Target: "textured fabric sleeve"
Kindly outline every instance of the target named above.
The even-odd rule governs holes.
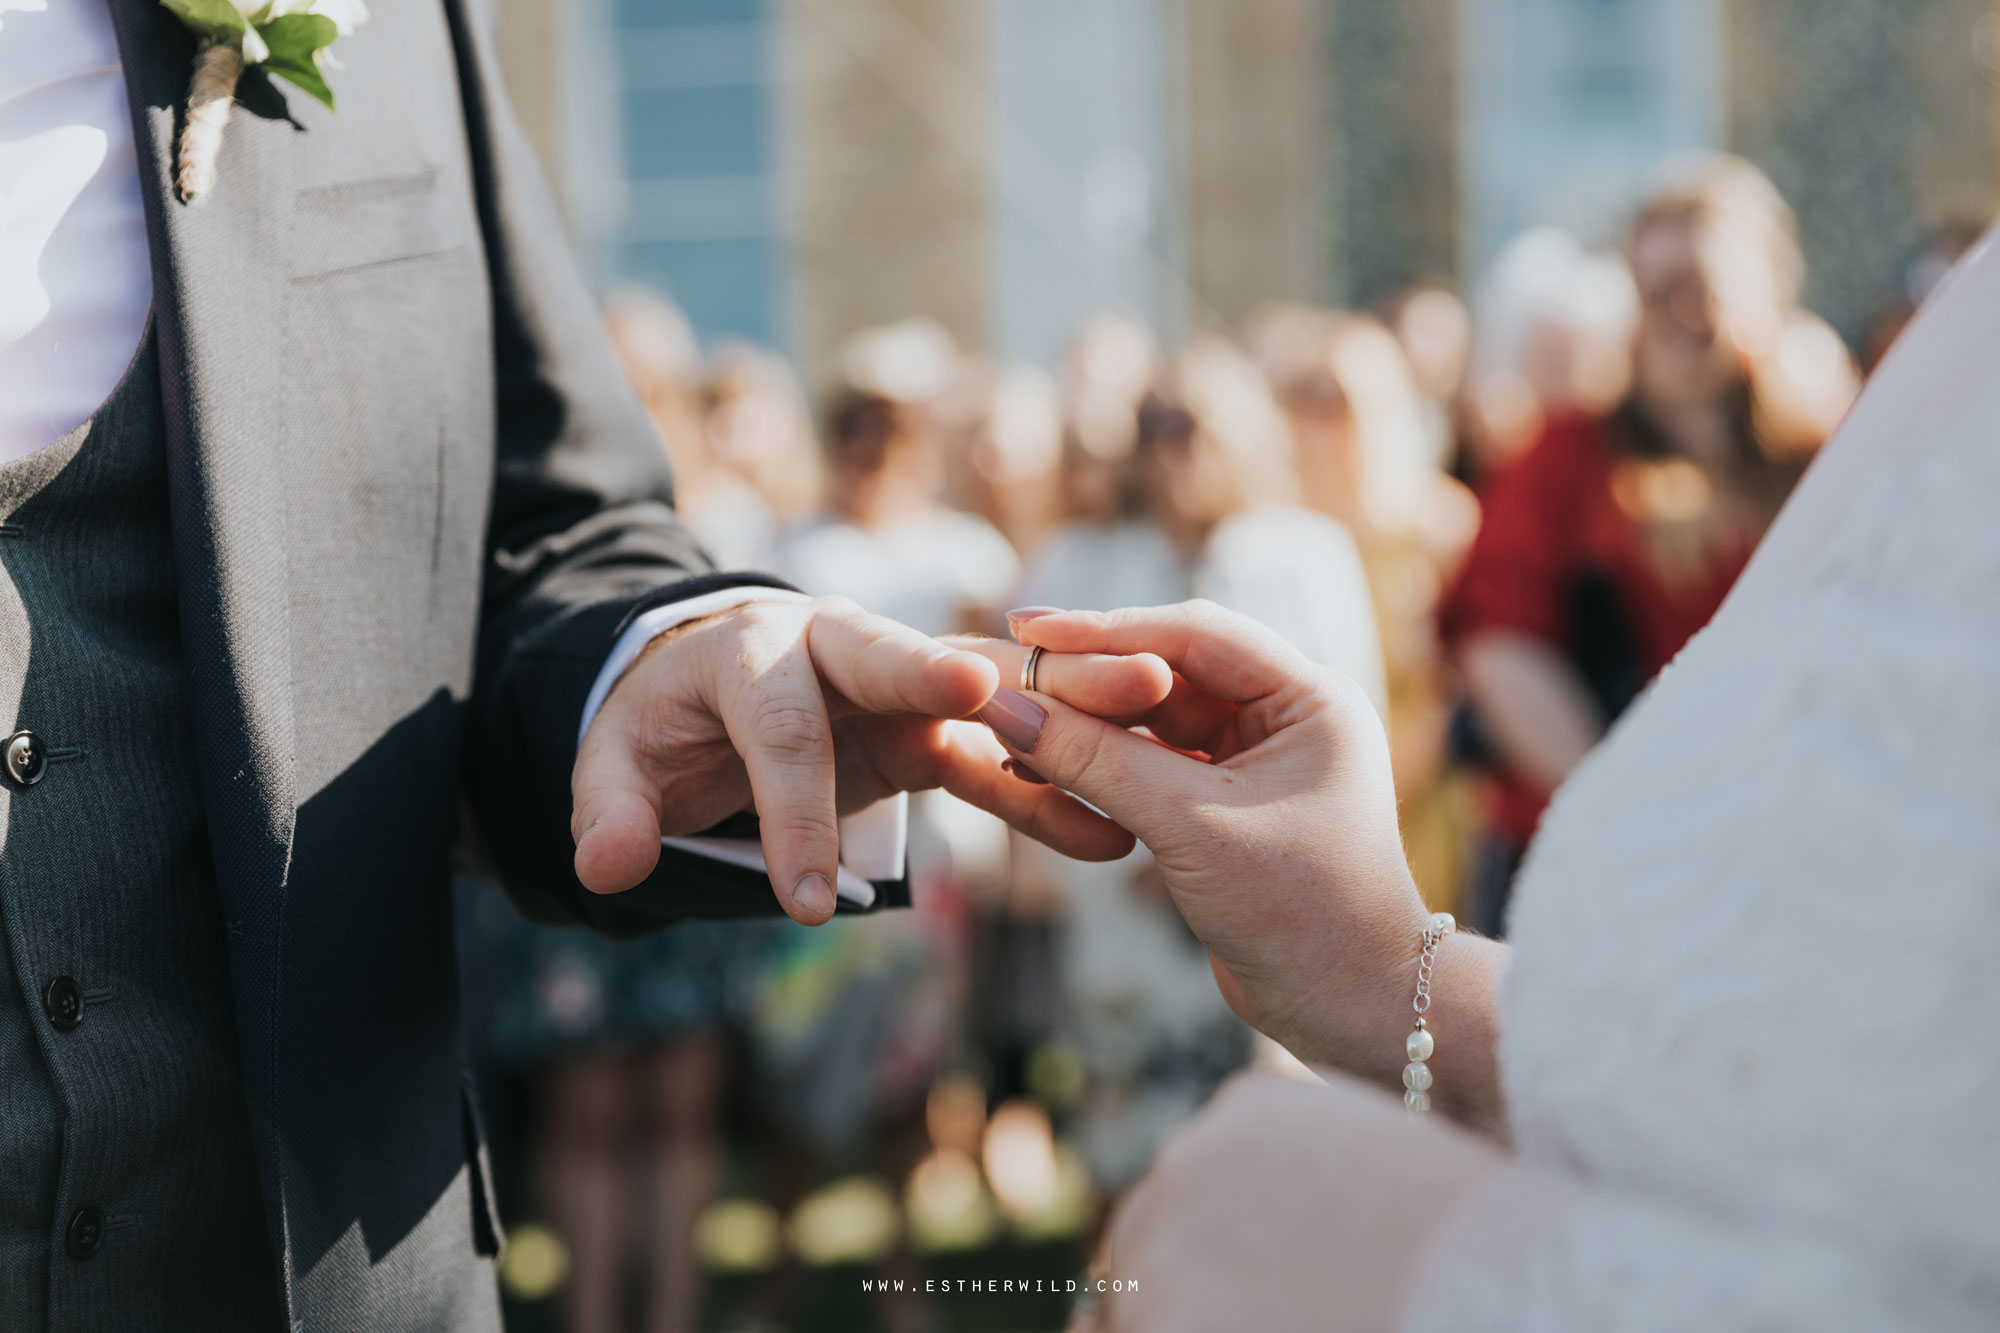
[[[1513,1169],[1475,1191],[1438,1234],[1410,1287],[1400,1333],[1836,1333],[1956,1333],[2000,1327],[2000,1308],[1896,1257],[1800,1229],[1727,1219],[1592,1189],[1528,1169]]]
[[[492,866],[524,912],[539,919],[585,922],[619,934],[643,932],[688,916],[717,917],[770,914],[779,910],[766,877],[746,867],[669,850],[649,881],[626,894],[603,897],[587,892],[574,875],[570,781],[583,705],[620,635],[636,616],[665,602],[742,584],[785,585],[753,575],[719,575],[674,514],[666,459],[641,405],[617,365],[537,164],[502,93],[489,12],[471,0],[447,0],[491,289],[497,395],[496,460],[477,663],[464,747],[463,789]]]

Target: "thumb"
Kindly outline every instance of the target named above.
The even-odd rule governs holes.
[[[577,758],[572,777],[573,804],[572,833],[576,841],[575,872],[585,887],[595,893],[624,892],[643,882],[657,866],[661,852],[661,811],[655,786],[645,778],[620,730],[594,726]]]
[[[1089,802],[1149,845],[1162,830],[1159,812],[1183,808],[1185,800],[1198,794],[1203,777],[1213,774],[1211,766],[1041,694],[1026,694],[1002,687],[977,715],[1012,753],[1037,775]]]

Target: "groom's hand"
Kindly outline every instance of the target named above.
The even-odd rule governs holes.
[[[613,688],[582,742],[572,776],[575,865],[580,882],[595,892],[620,892],[640,884],[658,864],[661,835],[693,835],[746,808],[759,813],[764,855],[779,902],[794,919],[815,925],[833,914],[839,850],[838,818],[898,791],[942,786],[1074,857],[1109,860],[1131,850],[1132,836],[1060,791],[1002,770],[1005,754],[985,726],[958,722],[988,705],[1008,663],[1018,672],[1019,647],[993,641],[945,644],[835,597],[810,603],[756,602],[672,629],[653,641]],[[1108,712],[1134,711],[1159,702],[1172,678],[1158,659],[1051,657],[1039,674],[1080,705]]]

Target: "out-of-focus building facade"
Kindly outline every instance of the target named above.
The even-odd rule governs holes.
[[[507,74],[529,135],[550,166],[594,278],[667,287],[705,335],[741,335],[784,345],[819,374],[835,341],[853,327],[921,312],[1003,359],[1049,362],[1082,314],[1123,308],[1170,334],[1233,320],[1267,299],[1363,304],[1420,277],[1473,278],[1511,234],[1547,222],[1607,242],[1635,194],[1676,154],[1729,147],[1764,165],[1797,206],[1812,268],[1811,303],[1855,340],[1925,237],[1940,226],[1989,217],[2000,202],[2000,0],[499,0]]]

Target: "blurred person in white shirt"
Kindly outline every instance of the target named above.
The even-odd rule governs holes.
[[[856,335],[843,354],[844,384],[836,390],[826,416],[829,493],[825,515],[787,540],[780,555],[780,571],[810,593],[839,592],[930,635],[982,629],[996,623],[1001,602],[1019,580],[1019,562],[1009,541],[988,520],[943,503],[944,459],[934,411],[956,367],[956,350],[940,328],[916,321]]]

